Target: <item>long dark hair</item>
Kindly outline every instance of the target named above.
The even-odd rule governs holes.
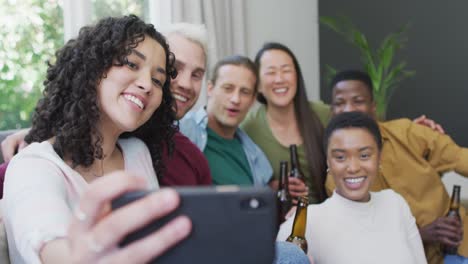
[[[297,75],[297,90],[293,100],[295,113],[301,135],[303,138],[307,163],[310,176],[315,184],[316,191],[319,201],[324,201],[327,197],[324,186],[326,175],[326,159],[322,144],[323,134],[323,127],[317,115],[310,107],[307,97],[304,80],[299,63],[290,49],[279,43],[271,42],[263,45],[263,46],[257,53],[254,61],[259,71],[261,66],[260,61],[264,53],[269,50],[280,50],[285,52],[292,58]],[[266,99],[260,91],[257,95],[257,100],[262,104],[267,105]],[[262,82],[258,82],[259,86]],[[262,78],[259,73],[259,78]]]
[[[118,67],[124,65],[127,57],[137,45],[147,37],[154,39],[164,48],[166,56],[166,69],[167,77],[163,87],[163,95],[161,104],[146,123],[133,132],[123,133],[121,137],[137,137],[144,141],[150,152],[155,170],[158,175],[165,169],[161,161],[161,149],[164,143],[171,152],[174,144],[172,138],[178,127],[174,122],[175,118],[174,103],[170,87],[170,78],[176,76],[174,65],[174,56],[170,51],[165,39],[151,24],[146,24],[135,15],[116,18],[106,18],[101,20],[94,26],[83,27],[80,31],[78,37],[67,42],[65,46],[57,51],[55,64],[49,64],[47,75],[44,86],[43,98],[39,100],[34,113],[32,127],[25,139],[28,143],[41,142],[55,136],[54,149],[62,159],[67,158],[71,159],[73,167],[80,166],[88,167],[92,165],[95,159],[103,159],[102,143],[103,139],[98,130],[97,125],[100,118],[100,109],[98,105],[97,87],[110,68],[114,66]]]

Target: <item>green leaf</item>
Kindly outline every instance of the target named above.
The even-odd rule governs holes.
[[[398,77],[406,66],[406,62],[404,61],[402,62],[401,62],[391,70],[389,72],[384,80],[384,82],[388,85],[395,83]]]
[[[379,94],[383,92],[384,92],[382,88],[383,69],[383,65],[382,64],[378,64],[376,73],[374,79],[372,79],[374,90],[375,94]]]
[[[332,79],[337,73],[339,71],[335,68],[329,65],[325,65],[325,81],[328,86],[329,82],[330,84]]]
[[[380,45],[375,51],[371,48],[365,35],[353,24],[349,18],[343,16],[337,17],[321,16],[320,22],[344,38],[348,42],[357,48],[364,68],[371,78],[374,89],[374,94],[378,108],[380,113],[385,113],[385,109],[391,96],[401,81],[415,74],[413,71],[406,70],[406,62],[399,62],[396,66],[392,67],[394,63],[396,53],[403,47],[407,40],[405,34],[410,24],[405,24],[395,32],[388,34],[383,40]],[[335,72],[336,70],[328,66],[327,73]]]
[[[370,50],[367,39],[362,33],[357,30],[354,30],[353,33],[353,37],[354,35],[353,41],[357,47],[362,51],[360,52],[369,52]]]
[[[386,92],[386,97],[389,101],[394,91],[400,82],[409,77],[413,76],[416,73],[413,71],[407,71],[403,69],[406,67],[406,62],[402,62],[399,64],[394,68],[392,70],[387,76],[385,80],[385,82],[388,87],[387,91]]]
[[[393,60],[395,49],[395,42],[394,38],[390,37],[387,37],[382,43],[377,53],[379,58],[379,60],[382,65],[384,72],[388,72],[388,70]]]
[[[340,35],[344,37],[348,42],[353,43],[353,39],[352,32],[355,28],[355,27],[347,17],[341,16],[337,17],[321,16],[319,19],[320,23],[324,25],[333,31]]]
[[[319,22],[324,25],[331,29],[332,30],[338,33],[342,32],[339,25],[338,21],[335,18],[327,16],[320,16],[319,18]]]
[[[364,66],[364,67],[369,75],[371,79],[371,80],[375,80],[377,78],[378,74],[377,69],[374,64],[373,61],[369,61],[369,63],[365,63]]]

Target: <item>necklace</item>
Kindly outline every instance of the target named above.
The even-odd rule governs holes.
[[[102,158],[103,159],[97,159],[94,163],[99,162],[100,164],[100,170],[97,174],[95,171],[94,167],[99,167],[99,165],[90,167],[88,171],[87,170],[88,175],[92,176],[93,178],[97,178],[101,177],[105,174],[104,165],[104,161],[107,155],[104,154]],[[121,147],[117,143],[116,148],[116,149],[120,155],[124,155],[121,153],[123,153]],[[113,155],[112,154],[109,158],[111,159],[107,161],[108,166],[113,163],[112,158]]]

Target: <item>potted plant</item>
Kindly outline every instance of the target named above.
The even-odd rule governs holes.
[[[377,49],[373,50],[370,46],[366,37],[347,17],[334,17],[322,16],[319,21],[327,27],[345,38],[345,40],[355,46],[359,51],[363,67],[370,77],[373,85],[373,93],[377,109],[377,117],[381,120],[385,120],[387,107],[393,93],[403,79],[412,76],[416,72],[406,70],[407,66],[405,60],[398,63],[394,61],[395,54],[402,48],[406,41],[405,35],[408,25],[404,25],[401,29],[386,36]],[[338,71],[332,67],[327,65],[328,77],[333,75]]]

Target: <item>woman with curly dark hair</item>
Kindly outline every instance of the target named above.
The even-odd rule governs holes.
[[[77,38],[70,41],[56,53],[56,61],[48,68],[43,99],[38,102],[34,115],[32,127],[26,139],[30,145],[12,159],[7,172],[4,207],[6,229],[8,234],[10,257],[13,263],[113,263],[125,261],[132,255],[132,261],[145,262],[188,234],[191,225],[187,218],[180,218],[164,227],[156,234],[125,248],[119,249],[116,244],[126,234],[156,217],[163,215],[177,206],[178,198],[173,191],[162,191],[129,208],[109,213],[109,201],[125,191],[158,186],[156,174],[161,173],[164,167],[161,161],[161,149],[165,144],[170,151],[173,147],[172,137],[177,130],[173,98],[169,87],[171,78],[175,78],[174,58],[165,39],[152,25],[146,24],[134,15],[120,18],[107,18],[99,21],[96,25],[82,28]],[[150,239],[162,241],[152,252],[143,251]],[[138,219],[133,216],[140,211]]]

